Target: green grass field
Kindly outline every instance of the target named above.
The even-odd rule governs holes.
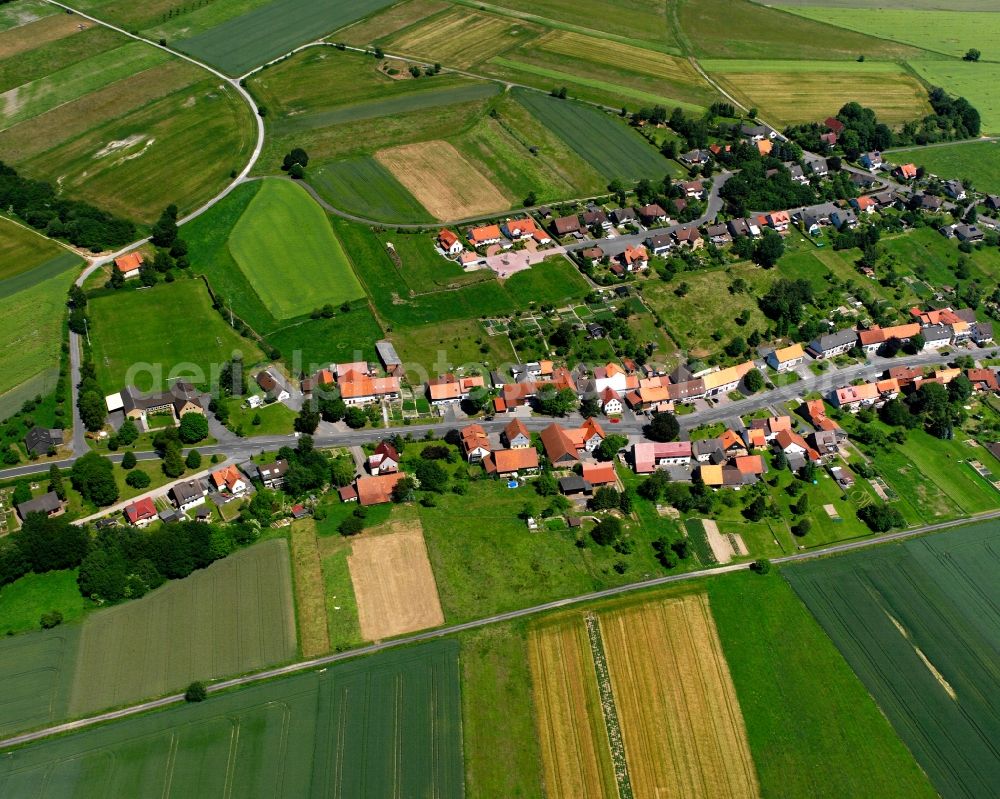
[[[1000,764],[995,745],[1000,725],[988,686],[997,682],[996,650],[1000,640],[1000,615],[989,597],[995,594],[1000,563],[995,543],[997,524],[990,522],[857,554],[790,567],[784,574],[848,661],[943,796],[979,796],[992,794]]]
[[[490,627],[461,636],[463,727],[466,773],[466,795],[470,797],[538,797],[542,784],[538,738],[532,710],[533,703],[527,646],[522,625],[509,624]]]
[[[89,615],[81,632],[70,712],[81,714],[140,700],[183,688],[193,680],[206,680],[245,672],[293,659],[296,646],[287,545],[283,539],[276,539],[242,550],[185,579],[173,581],[141,599]]]
[[[841,799],[871,797],[930,797],[936,795],[911,756],[839,652],[780,575],[760,576],[741,572],[705,581],[713,614],[743,714],[763,796]]]
[[[668,168],[666,160],[637,133],[618,120],[605,113],[579,103],[557,99],[534,92],[514,90],[515,97],[542,122],[574,149],[586,161],[608,179],[662,178]]]
[[[218,191],[228,179],[231,171],[243,166],[253,144],[251,112],[233,89],[205,76],[204,71],[139,42],[131,41],[107,29],[89,25],[83,30],[0,60],[0,89],[8,99],[0,116],[0,147],[5,159],[29,176],[59,183],[65,193],[88,200],[105,209],[142,222],[152,222],[168,202],[175,202],[184,214]]]
[[[309,170],[308,179],[320,195],[338,209],[365,218],[390,222],[433,222],[432,218],[406,188],[384,167],[371,156],[357,156],[352,158],[327,163]]]
[[[22,2],[0,9],[0,31],[6,31],[56,13],[55,7],[41,0],[25,0]]]
[[[870,58],[893,59],[920,57],[925,51],[824,24],[789,13],[743,0],[680,0],[677,14],[684,39],[696,56],[718,58],[841,59],[852,60],[863,54]]]
[[[195,799],[204,797],[437,796],[449,799],[462,796],[463,771],[458,645],[453,641],[440,641],[350,662],[224,694],[199,705],[183,705],[34,745],[0,762],[0,790],[6,799],[125,796],[143,799],[180,792]]]
[[[276,319],[287,319],[305,314],[326,304],[339,304],[361,298],[363,292],[340,243],[333,234],[323,211],[301,186],[290,181],[267,179],[231,231],[229,246],[234,258],[264,304]]]
[[[88,306],[91,321],[90,332],[99,382],[109,393],[120,389],[129,378],[130,370],[138,364],[144,365],[137,370],[132,381],[142,391],[164,384],[174,368],[174,377],[184,373],[198,385],[208,385],[213,365],[223,364],[238,349],[248,365],[260,362],[264,356],[251,341],[241,338],[214,310],[204,284],[199,280],[182,278],[171,284],[162,283],[150,289],[112,294],[92,299]]]
[[[54,571],[41,574],[30,573],[0,589],[0,635],[5,635],[39,629],[41,614],[55,610],[62,614],[65,624],[81,619],[89,603],[80,594],[76,581],[77,573],[76,569]]]
[[[73,279],[71,272],[64,269],[56,275],[7,296],[0,297],[0,318],[5,320],[3,333],[0,337],[0,395],[44,372],[58,369],[67,293]]]
[[[0,697],[0,734],[5,735],[58,721],[66,717],[74,669],[75,656],[80,629],[79,625],[67,625],[52,630],[25,633],[9,638],[0,639],[0,676],[5,689]]]
[[[8,293],[4,290],[12,278],[40,267],[65,256],[70,256],[73,263],[81,263],[80,259],[55,242],[28,228],[0,217],[0,295]]]
[[[375,360],[374,342],[382,337],[382,331],[365,301],[352,303],[351,310],[345,314],[338,307],[333,318],[313,320],[307,316],[291,320],[276,320],[258,296],[231,254],[228,243],[232,230],[263,185],[263,181],[253,181],[242,185],[209,211],[184,227],[184,235],[190,246],[194,271],[205,275],[216,292],[225,298],[237,315],[282,352],[289,364],[297,351],[301,354],[302,367],[307,369],[309,364],[324,365],[331,362],[364,359]]]
[[[832,115],[846,103],[860,98],[865,106],[873,108],[880,119],[892,125],[922,118],[931,111],[925,88],[903,67],[896,63],[872,61],[845,63],[841,61],[793,60],[745,60],[721,59],[701,61],[702,66],[748,107],[758,107],[762,116],[775,124],[782,125],[809,122]]]
[[[794,7],[793,12],[804,17],[835,25],[842,28],[875,35],[882,38],[955,57],[962,57],[971,46],[982,50],[982,58],[991,61],[1000,60],[1000,18],[995,7],[991,11],[973,12],[966,10],[936,10],[884,7],[869,8],[860,13],[855,9],[819,7]]]
[[[920,77],[932,85],[943,87],[951,94],[966,97],[973,106],[980,112],[982,123],[982,131],[984,135],[995,135],[1000,133],[1000,64],[992,63],[973,63],[950,60],[912,60],[908,63],[916,70]]]
[[[225,21],[197,35],[176,42],[177,47],[183,51],[218,67],[229,74],[239,75],[308,41],[322,36],[391,4],[391,0],[359,0],[349,3],[331,3],[320,0],[272,0],[266,4]]]
[[[968,143],[893,151],[889,157],[901,163],[911,161],[926,168],[928,172],[947,178],[969,179],[977,190],[992,193],[1000,193],[1000,144],[993,142],[974,142]]]

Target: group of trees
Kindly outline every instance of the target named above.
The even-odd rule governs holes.
[[[965,419],[964,407],[973,391],[973,387],[966,375],[958,375],[946,385],[927,381],[903,399],[896,398],[884,404],[879,412],[880,418],[887,424],[904,430],[922,427],[930,434],[940,439],[951,439],[954,434],[954,428]]]
[[[876,112],[855,102],[846,103],[835,116],[846,127],[838,136],[837,146],[849,160],[856,160],[863,152],[917,144],[921,145],[938,141],[974,138],[980,134],[981,120],[978,110],[964,97],[951,97],[943,88],[932,88],[927,97],[934,112],[921,119],[909,121],[895,131],[877,119]],[[819,138],[828,130],[818,122],[787,127],[785,134],[802,147],[812,152],[825,153],[833,149]]]
[[[301,148],[293,148],[290,152],[285,155],[282,164],[282,170],[287,172],[293,179],[302,179],[304,176],[304,171],[308,164],[309,158],[305,150]]]
[[[95,252],[120,247],[136,239],[136,228],[132,222],[118,218],[87,203],[60,196],[50,183],[24,178],[13,168],[0,161],[0,207],[13,213],[32,227],[51,237],[65,240],[76,246],[90,249]]]
[[[774,282],[766,293],[758,301],[764,315],[773,320],[778,334],[785,335],[791,326],[796,325],[802,320],[805,306],[811,304],[813,299],[813,288],[809,281],[801,278],[792,280],[785,278],[780,278]]]

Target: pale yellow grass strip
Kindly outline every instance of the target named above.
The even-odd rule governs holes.
[[[677,796],[711,799],[748,799],[759,795],[759,788],[736,695],[704,595],[694,595],[601,613],[600,620],[635,799],[656,799]]]
[[[314,522],[310,519],[293,524],[290,532],[297,616],[303,657],[311,657],[328,652],[330,648],[327,624],[324,585]]]

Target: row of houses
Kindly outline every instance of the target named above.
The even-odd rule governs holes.
[[[377,402],[399,400],[401,395],[401,384],[400,369],[394,370],[398,373],[381,376],[374,365],[364,361],[333,364],[318,371],[301,382],[302,393],[308,400],[317,389],[336,389],[347,406],[361,406]]]
[[[840,409],[854,413],[863,408],[870,407],[879,408],[887,402],[903,394],[917,390],[922,386],[931,383],[946,385],[964,372],[957,368],[938,369],[926,372],[921,367],[890,367],[884,379],[840,388],[833,391],[830,397],[833,404]],[[1000,391],[1000,382],[995,371],[988,368],[971,368],[965,370],[964,374],[972,384],[974,392]]]
[[[807,352],[816,359],[828,359],[845,353],[858,346],[868,356],[875,354],[884,344],[895,339],[904,344],[919,335],[924,341],[922,349],[926,351],[971,341],[983,347],[993,341],[993,323],[977,321],[974,309],[954,310],[950,308],[926,310],[911,308],[909,313],[914,322],[885,327],[876,326],[860,330],[848,328],[821,335],[807,345]]]

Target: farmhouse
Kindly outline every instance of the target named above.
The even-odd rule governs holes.
[[[528,217],[527,218],[508,220],[502,225],[502,230],[507,237],[513,240],[517,241],[530,238],[541,244],[549,243],[551,238],[539,229],[532,218]]]
[[[827,129],[839,135],[841,133],[845,130],[845,124],[835,117],[829,117],[824,120],[824,124]]]
[[[600,397],[601,407],[604,414],[609,416],[621,414],[623,411],[623,407],[620,395],[612,388],[608,387],[601,393]]]
[[[462,428],[460,435],[460,443],[463,454],[469,462],[479,462],[492,452],[492,446],[484,428],[478,424],[472,424]]]
[[[258,477],[266,488],[271,489],[280,488],[283,484],[289,465],[287,461],[283,459],[279,459],[270,464],[256,466]]]
[[[648,268],[648,255],[645,247],[641,246],[635,247],[627,246],[619,257],[620,264],[626,272],[640,271]]]
[[[775,438],[773,442],[774,447],[783,452],[787,459],[790,466],[794,471],[802,467],[806,459],[817,464],[820,460],[820,454],[813,448],[798,434],[790,430],[782,430]]]
[[[121,274],[124,279],[128,279],[139,276],[141,267],[145,261],[141,252],[134,251],[125,255],[116,258],[114,262],[116,270]]]
[[[765,442],[771,441],[779,432],[786,431],[790,431],[792,427],[792,420],[790,416],[785,415],[752,420],[750,433],[759,432],[761,433]],[[751,444],[755,446],[760,446],[757,441],[751,440]]]
[[[532,447],[513,449],[495,450],[484,457],[482,461],[487,474],[505,476],[509,476],[524,472],[535,472],[539,467],[538,451]]]
[[[671,235],[679,248],[688,247],[693,250],[699,249],[703,246],[704,242],[697,228],[693,226],[676,229]]]
[[[24,441],[25,447],[29,455],[44,456],[53,451],[63,443],[63,431],[59,429],[52,429],[35,426],[31,428],[26,435]]]
[[[905,164],[895,168],[892,173],[895,178],[905,181],[914,180],[917,176],[917,167],[912,163]]]
[[[863,195],[859,197],[850,199],[850,203],[857,213],[865,213],[870,214],[875,212],[878,204],[872,197]]]
[[[447,373],[427,381],[427,394],[431,403],[437,406],[458,403],[469,398],[472,391],[477,388],[484,388],[484,380],[482,376],[476,375],[465,377],[457,377],[453,374]]]
[[[21,520],[25,521],[30,513],[43,513],[49,518],[61,515],[65,512],[66,502],[59,499],[58,495],[52,490],[40,496],[16,505],[17,513]]]
[[[741,379],[755,366],[751,360],[741,364],[709,372],[697,377],[672,383],[668,387],[670,400],[681,401],[717,396],[728,393],[736,389]]]
[[[516,449],[531,447],[531,437],[529,432],[523,422],[519,419],[513,419],[504,429],[501,435],[502,439],[510,449]]]
[[[804,405],[804,409],[806,417],[813,426],[820,430],[827,431],[832,431],[841,436],[846,437],[837,423],[826,415],[825,405],[821,399],[807,401]]]
[[[638,212],[640,219],[644,225],[648,226],[657,223],[661,223],[667,221],[667,213],[659,204],[649,204],[640,208]]]
[[[560,238],[570,235],[581,233],[581,225],[578,215],[572,215],[570,216],[556,218],[553,222],[553,228],[556,235]]]
[[[988,368],[973,368],[966,370],[966,377],[972,384],[974,390],[978,392],[991,391],[1000,391],[1000,383],[998,383],[996,372]]]
[[[399,467],[400,459],[397,449],[392,444],[387,441],[383,440],[378,445],[372,454],[367,458],[367,466],[370,473],[374,475],[397,473]]]
[[[805,354],[801,344],[794,344],[787,347],[777,349],[768,354],[766,359],[769,366],[779,372],[784,372],[793,369],[804,361]]]
[[[967,195],[965,188],[960,180],[951,179],[944,182],[944,190],[949,196],[956,200],[965,200]]]
[[[609,462],[597,463],[590,462],[582,464],[582,477],[586,481],[593,487],[598,487],[608,485],[613,485],[617,483],[617,477],[613,463]]]
[[[660,256],[669,251],[673,245],[673,239],[667,234],[659,234],[646,238],[645,246],[650,249],[655,256]]]
[[[596,246],[585,248],[580,253],[582,258],[593,266],[595,266],[604,258],[605,254],[604,250],[601,247]]]
[[[274,369],[269,367],[257,374],[256,381],[258,385],[271,402],[281,402],[290,398],[290,392],[285,388],[282,378]]]
[[[692,457],[692,443],[687,441],[679,442],[646,442],[634,444],[632,450],[632,460],[636,474],[648,474],[660,467],[667,466],[681,466],[689,463]]]
[[[617,392],[621,392],[639,387],[639,379],[634,375],[630,375],[620,366],[612,361],[603,366],[594,369],[594,391],[600,393],[610,388]]]
[[[389,474],[359,477],[355,484],[359,505],[368,506],[387,503],[392,501],[392,492],[396,484],[406,476],[402,471]]]
[[[857,162],[866,169],[873,170],[880,168],[883,162],[881,153],[877,151],[862,153]]]
[[[203,504],[208,493],[207,488],[201,480],[190,480],[185,482],[175,484],[170,490],[170,494],[176,507],[180,511],[185,511],[191,508]]]
[[[684,192],[686,197],[700,200],[704,198],[705,193],[705,189],[700,181],[690,181],[681,183],[681,187]]]
[[[604,431],[594,419],[588,418],[580,428],[566,429],[555,423],[551,424],[542,431],[540,435],[547,456],[554,466],[569,465],[577,462],[583,453],[590,453],[598,447],[605,437]]]
[[[341,364],[336,367],[337,375],[337,384],[344,402],[348,405],[363,405],[378,401],[399,399],[400,393],[400,380],[398,376],[380,377],[371,377],[367,364]]]
[[[235,465],[231,465],[215,471],[211,473],[211,480],[215,487],[220,492],[225,492],[235,496],[239,496],[246,492],[249,486],[247,481],[244,476]]]
[[[807,350],[812,357],[819,359],[830,358],[847,352],[855,346],[858,340],[858,334],[855,329],[847,328],[832,333],[820,335],[807,345]]]
[[[109,412],[122,411],[126,417],[147,424],[149,415],[172,415],[175,426],[185,413],[193,412],[205,415],[201,394],[189,382],[177,381],[168,391],[144,395],[133,386],[126,386],[120,393],[107,396],[106,401]]]
[[[470,228],[467,234],[467,237],[473,247],[482,247],[487,245],[500,243],[502,237],[500,229],[498,225],[490,225],[486,226]]]
[[[457,235],[447,228],[442,228],[439,232],[436,239],[437,245],[443,253],[449,256],[456,256],[464,250],[464,247]]]
[[[124,508],[124,514],[127,521],[132,525],[138,527],[145,527],[157,518],[157,510],[151,497],[146,497],[132,503]]]
[[[899,395],[900,386],[897,380],[890,378],[890,379],[854,386],[849,386],[836,390],[833,394],[832,399],[835,406],[853,413],[862,407],[873,405],[877,407]]]
[[[859,332],[859,341],[860,345],[867,355],[874,354],[885,343],[894,338],[902,342],[908,341],[911,337],[921,332],[920,324],[912,323],[883,328],[876,326]]]
[[[638,216],[633,208],[629,207],[627,208],[621,208],[613,210],[610,215],[614,224],[620,227],[629,224],[634,224],[638,222]]]
[[[592,228],[596,226],[605,231],[610,230],[613,226],[606,213],[600,209],[585,211],[582,216],[583,224],[586,228]]]
[[[770,154],[773,149],[773,142],[769,139],[765,139],[754,142],[759,153],[762,157]]]

